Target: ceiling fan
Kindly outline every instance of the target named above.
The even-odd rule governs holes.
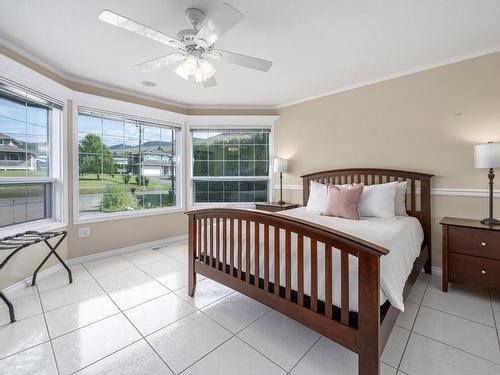
[[[205,19],[205,13],[199,8],[188,8],[185,13],[188,21],[192,24],[193,28],[180,31],[175,38],[153,29],[109,10],[104,10],[99,16],[100,20],[131,32],[135,33],[177,49],[177,52],[170,54],[136,65],[135,68],[143,72],[154,71],[171,65],[178,64],[175,73],[188,81],[191,77],[196,83],[202,83],[206,87],[212,87],[217,85],[215,78],[216,71],[211,62],[218,61],[226,62],[261,71],[268,72],[273,62],[232,52],[215,49],[214,44],[218,39],[243,19],[243,14],[227,3],[223,3],[210,18]]]

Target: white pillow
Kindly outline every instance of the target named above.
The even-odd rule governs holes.
[[[359,211],[361,216],[368,217],[393,218],[395,217],[395,198],[398,181],[388,183],[365,186],[362,193],[358,206]]]
[[[328,185],[320,183],[313,181],[310,182],[309,195],[308,202],[306,208],[309,211],[323,212],[325,208],[327,203],[328,189]],[[348,189],[351,184],[344,184],[342,185],[335,185],[341,190]]]
[[[322,212],[326,206],[327,200],[327,185],[323,184],[313,181],[310,182],[309,195],[308,202],[306,208],[309,211],[313,211]]]
[[[407,181],[403,181],[398,183],[396,188],[395,201],[395,215],[398,216],[408,216],[406,209],[406,205],[407,185]]]

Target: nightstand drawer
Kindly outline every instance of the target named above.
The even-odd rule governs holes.
[[[477,257],[454,253],[449,253],[449,281],[477,287],[500,290],[500,261],[496,260]]]
[[[455,226],[451,226],[449,229],[449,251],[463,253],[486,258],[490,258],[500,260],[500,237],[497,232],[487,231],[489,230],[467,228]]]

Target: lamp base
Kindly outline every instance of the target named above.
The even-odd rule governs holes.
[[[487,225],[500,225],[500,220],[499,220],[492,218],[486,218],[482,220],[481,219],[481,223]]]
[[[282,200],[281,200],[277,202],[279,205],[284,205],[286,202]]]

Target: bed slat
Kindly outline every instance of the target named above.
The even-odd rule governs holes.
[[[210,248],[209,250],[210,256],[206,256],[205,259],[206,263],[209,264],[209,262],[213,262],[213,259],[214,255],[216,252],[214,249],[214,240],[213,242],[214,235],[213,231],[214,225],[214,218],[210,218],[209,231],[209,235],[210,237],[209,242]],[[214,257],[217,258],[217,256]]]
[[[238,261],[238,279],[241,280],[242,278],[242,220],[238,218]]]
[[[264,290],[267,292],[269,289],[269,255],[270,257],[269,250],[269,229],[270,231],[269,225],[265,224],[264,225]]]
[[[280,276],[280,242],[279,227],[275,225],[274,230],[274,284],[274,294],[278,296],[279,296]]]
[[[251,228],[251,222],[248,220],[246,220],[246,244],[245,248],[246,262],[245,270],[246,282],[250,284],[251,267],[250,263],[251,257],[251,246],[250,242]]]
[[[317,274],[317,240],[311,239],[311,281],[311,310],[317,313],[317,283],[318,279]]]
[[[234,272],[234,221],[233,219],[229,219],[230,229],[230,239],[229,237],[230,242],[229,246],[230,256],[230,275],[233,276]]]
[[[287,230],[286,232],[285,241],[285,283],[286,291],[285,295],[287,300],[291,301],[291,232]]]
[[[303,235],[299,233],[297,236],[297,273],[298,295],[298,301],[297,301],[300,306],[304,306],[304,298],[303,300],[304,292],[304,261],[303,259],[304,239]]]
[[[332,318],[332,254],[333,248],[330,246],[325,246],[325,306],[325,313],[328,318]]]
[[[347,326],[349,322],[349,272],[348,253],[342,251],[341,256],[341,322]]]
[[[254,259],[254,266],[255,270],[254,273],[254,285],[258,287],[259,285],[259,277],[260,271],[259,273],[260,259],[260,226],[258,223],[254,223],[254,252],[255,250]]]
[[[227,256],[227,227],[226,218],[223,218],[222,221],[223,241],[222,250],[223,248],[222,255],[223,259],[222,260],[223,268],[222,268],[224,273],[226,272]],[[218,262],[217,264],[217,269],[218,267]]]
[[[208,218],[204,220],[204,242],[204,246],[203,250],[204,254],[204,259],[207,264],[208,264],[208,260],[207,258],[208,252],[207,254],[207,249],[208,243],[207,245],[208,233]]]
[[[220,220],[221,220],[220,218],[216,218],[216,223],[215,227],[216,234],[215,239],[215,243],[216,249],[220,249]],[[216,251],[212,250],[211,252],[212,254]],[[212,259],[211,260],[212,262]]]

